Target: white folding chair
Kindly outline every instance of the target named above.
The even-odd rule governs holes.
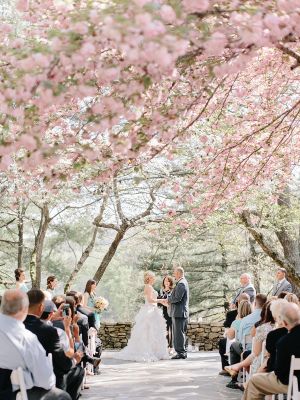
[[[253,340],[253,339],[251,335],[249,333],[248,335],[244,335],[242,339],[242,346],[244,351],[247,350],[246,346],[251,343],[252,346]]]
[[[248,349],[246,349],[247,344],[250,344],[251,342],[251,348],[253,348],[253,343],[254,339],[250,334],[248,335],[244,335],[242,341],[242,346],[244,351]],[[251,375],[251,365],[249,374],[246,369],[243,366],[242,375],[242,382],[245,383],[248,381]]]
[[[300,358],[297,358],[293,355],[292,354],[290,367],[289,382],[288,391],[287,400],[295,399],[294,394],[294,384],[293,386],[294,379],[293,379],[295,370],[296,371],[300,371]],[[297,393],[298,391],[298,386],[296,386],[297,388]],[[297,378],[295,376],[296,380],[297,382]]]
[[[90,356],[93,357],[96,351],[96,338],[97,332],[94,328],[90,328],[88,332],[88,351]],[[92,375],[94,372],[94,370],[93,365],[92,365],[88,363],[87,366],[87,372]]]
[[[20,390],[17,394],[16,399],[17,400],[28,400],[28,398],[25,384],[23,370],[21,367],[19,367],[12,371],[10,378],[12,384],[15,385],[19,386]]]
[[[229,355],[230,351],[230,348],[231,344],[235,342],[235,337],[234,339],[230,339],[226,338],[226,346],[225,355]]]
[[[261,357],[260,362],[260,366],[262,366],[264,362],[266,353],[266,342],[265,339],[262,343]]]
[[[49,362],[53,368],[53,358],[52,353],[48,353],[48,358]]]
[[[296,376],[293,376],[292,385],[292,394],[293,392],[292,396],[293,400],[300,400],[300,393],[298,384],[298,380]]]

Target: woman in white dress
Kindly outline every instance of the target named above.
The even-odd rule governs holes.
[[[152,362],[160,360],[169,359],[168,349],[168,345],[166,337],[166,323],[161,310],[157,306],[158,301],[157,298],[158,293],[152,288],[155,281],[155,275],[150,271],[146,271],[144,277],[144,289],[145,303],[141,308],[135,318],[135,320],[127,346],[113,357],[117,359],[144,362]]]

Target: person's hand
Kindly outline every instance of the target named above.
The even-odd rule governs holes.
[[[83,356],[83,352],[81,351],[77,351],[76,353],[75,351],[73,358],[75,359],[76,363],[76,364],[80,363]]]
[[[233,310],[237,308],[236,307],[234,303],[231,303],[229,307],[231,309],[229,310]]]
[[[73,324],[73,334],[76,341],[78,341],[79,337],[79,327],[77,323],[75,324]]]
[[[169,304],[167,299],[161,299],[160,302],[162,305],[167,306],[169,305],[167,304]]]
[[[77,314],[75,314],[73,318],[73,324],[77,324],[77,323],[80,318],[81,317]]]
[[[71,319],[70,311],[68,316],[64,316],[63,318],[63,322],[65,330],[66,331],[68,331],[70,328],[72,321],[72,317]]]
[[[63,316],[62,314],[64,303],[62,304],[58,307],[57,311],[53,313],[51,317],[51,321],[58,320],[63,320]]]

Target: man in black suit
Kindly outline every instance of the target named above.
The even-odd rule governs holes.
[[[39,341],[47,352],[52,354],[54,373],[56,377],[56,386],[67,391],[69,393],[73,400],[77,400],[80,395],[80,390],[84,375],[82,367],[75,365],[81,361],[81,355],[78,353],[74,353],[73,359],[67,357],[60,343],[59,337],[56,329],[40,319],[44,309],[45,294],[40,290],[36,289],[32,289],[27,293],[29,300],[28,314],[24,322],[25,327],[37,336]]]
[[[295,355],[296,358],[300,358],[300,313],[298,305],[290,303],[282,306],[281,313],[281,319],[285,327],[288,329],[289,333],[281,338],[276,345],[276,358],[274,371],[269,373],[258,373],[253,375],[248,382],[248,384],[243,397],[244,400],[263,400],[267,394],[268,395],[283,393],[287,393],[288,388],[291,356]],[[299,380],[300,375],[299,370],[296,374]]]

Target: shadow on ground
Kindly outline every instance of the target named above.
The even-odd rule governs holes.
[[[239,390],[227,389],[225,386],[229,379],[218,375],[220,367],[220,362],[218,353],[214,352],[201,352],[188,354],[188,360],[170,360],[153,363],[139,363],[116,360],[112,359],[114,352],[104,352],[102,359],[101,375],[95,376],[88,376],[88,384],[91,389],[84,390],[81,398],[87,400],[130,400],[144,399],[155,400],[209,400],[207,399],[241,400],[242,394]]]

